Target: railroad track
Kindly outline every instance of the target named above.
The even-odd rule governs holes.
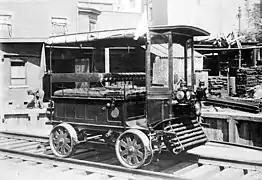
[[[176,180],[181,179],[192,179],[196,180],[205,179],[214,179],[218,180],[231,179],[240,179],[242,180],[249,179],[253,180],[262,179],[262,164],[254,162],[246,162],[239,160],[237,161],[206,157],[201,157],[191,154],[183,154],[178,156],[174,156],[167,152],[162,153],[159,162],[156,161],[140,169],[133,170],[122,167],[118,162],[113,151],[105,150],[104,149],[100,150],[92,148],[80,149],[76,152],[76,155],[71,158],[63,159],[55,157],[50,150],[47,138],[10,134],[0,134],[0,164],[6,164],[12,166],[24,167],[26,165],[30,169],[51,174],[55,172],[56,176],[67,177],[74,177],[80,179],[84,178],[101,179],[155,179],[171,179]],[[226,146],[228,145],[220,144],[210,143],[209,146]]]

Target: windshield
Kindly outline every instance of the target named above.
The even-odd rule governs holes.
[[[151,37],[151,44],[150,48],[151,56],[151,87],[163,87],[167,88],[168,86],[169,81],[168,80],[169,69],[168,54],[168,36],[163,34],[158,34],[160,33],[156,34],[152,34]]]

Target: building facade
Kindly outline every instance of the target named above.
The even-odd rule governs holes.
[[[161,2],[157,0],[148,0],[149,8],[149,19],[152,25],[161,25],[165,24],[172,25],[191,25],[195,26],[200,27],[210,32],[212,36],[216,36],[222,33],[226,34],[234,30],[238,31],[240,22],[241,27],[240,27],[242,31],[248,28],[248,24],[247,17],[246,7],[253,8],[254,4],[259,3],[259,0],[229,0],[231,1],[223,0],[165,0],[161,0]],[[241,14],[240,21],[238,17],[239,8]]]
[[[119,0],[1,0],[0,3],[0,82],[1,89],[0,94],[0,116],[11,109],[26,107],[32,98],[27,95],[27,90],[45,86],[45,79],[39,79],[39,69],[42,46],[44,41],[49,37],[53,35],[67,34],[80,32],[84,32],[102,29],[108,29],[130,27],[135,27],[137,21],[134,20],[135,23],[129,23],[133,19],[139,19],[142,0],[132,0],[123,2]]]

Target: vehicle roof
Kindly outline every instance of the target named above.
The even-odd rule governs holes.
[[[123,46],[133,46],[144,45],[146,42],[146,38],[139,38],[139,40],[134,40],[134,36],[136,29],[134,28],[130,28],[126,29],[118,29],[110,30],[96,31],[80,33],[61,35],[57,36],[53,36],[49,38],[44,43],[48,45],[69,46],[80,46],[87,47],[102,46],[106,47]],[[163,33],[172,32],[173,37],[173,41],[176,43],[184,42],[186,40],[195,36],[207,36],[210,34],[204,30],[197,27],[184,25],[177,25],[175,26],[157,26],[149,27],[149,31],[157,33]]]

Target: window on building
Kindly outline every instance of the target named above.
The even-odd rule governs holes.
[[[90,21],[89,26],[89,31],[94,31],[96,27],[96,23],[94,21]]]
[[[101,12],[97,10],[90,8],[79,8],[78,11],[78,30],[79,32],[83,32],[94,31],[96,28],[97,16],[100,15]]]
[[[57,35],[66,34],[68,30],[67,27],[68,22],[66,17],[51,17],[52,30],[52,34],[55,35]]]
[[[152,21],[153,20],[153,16],[152,18],[153,14],[153,10],[152,7],[149,7],[148,17],[149,21]]]
[[[11,61],[11,68],[10,81],[10,85],[16,86],[25,85],[26,85],[27,81],[26,83],[26,63],[23,61],[17,60],[19,61]]]
[[[12,37],[12,23],[11,21],[12,15],[4,14],[0,14],[0,31],[1,37]]]

